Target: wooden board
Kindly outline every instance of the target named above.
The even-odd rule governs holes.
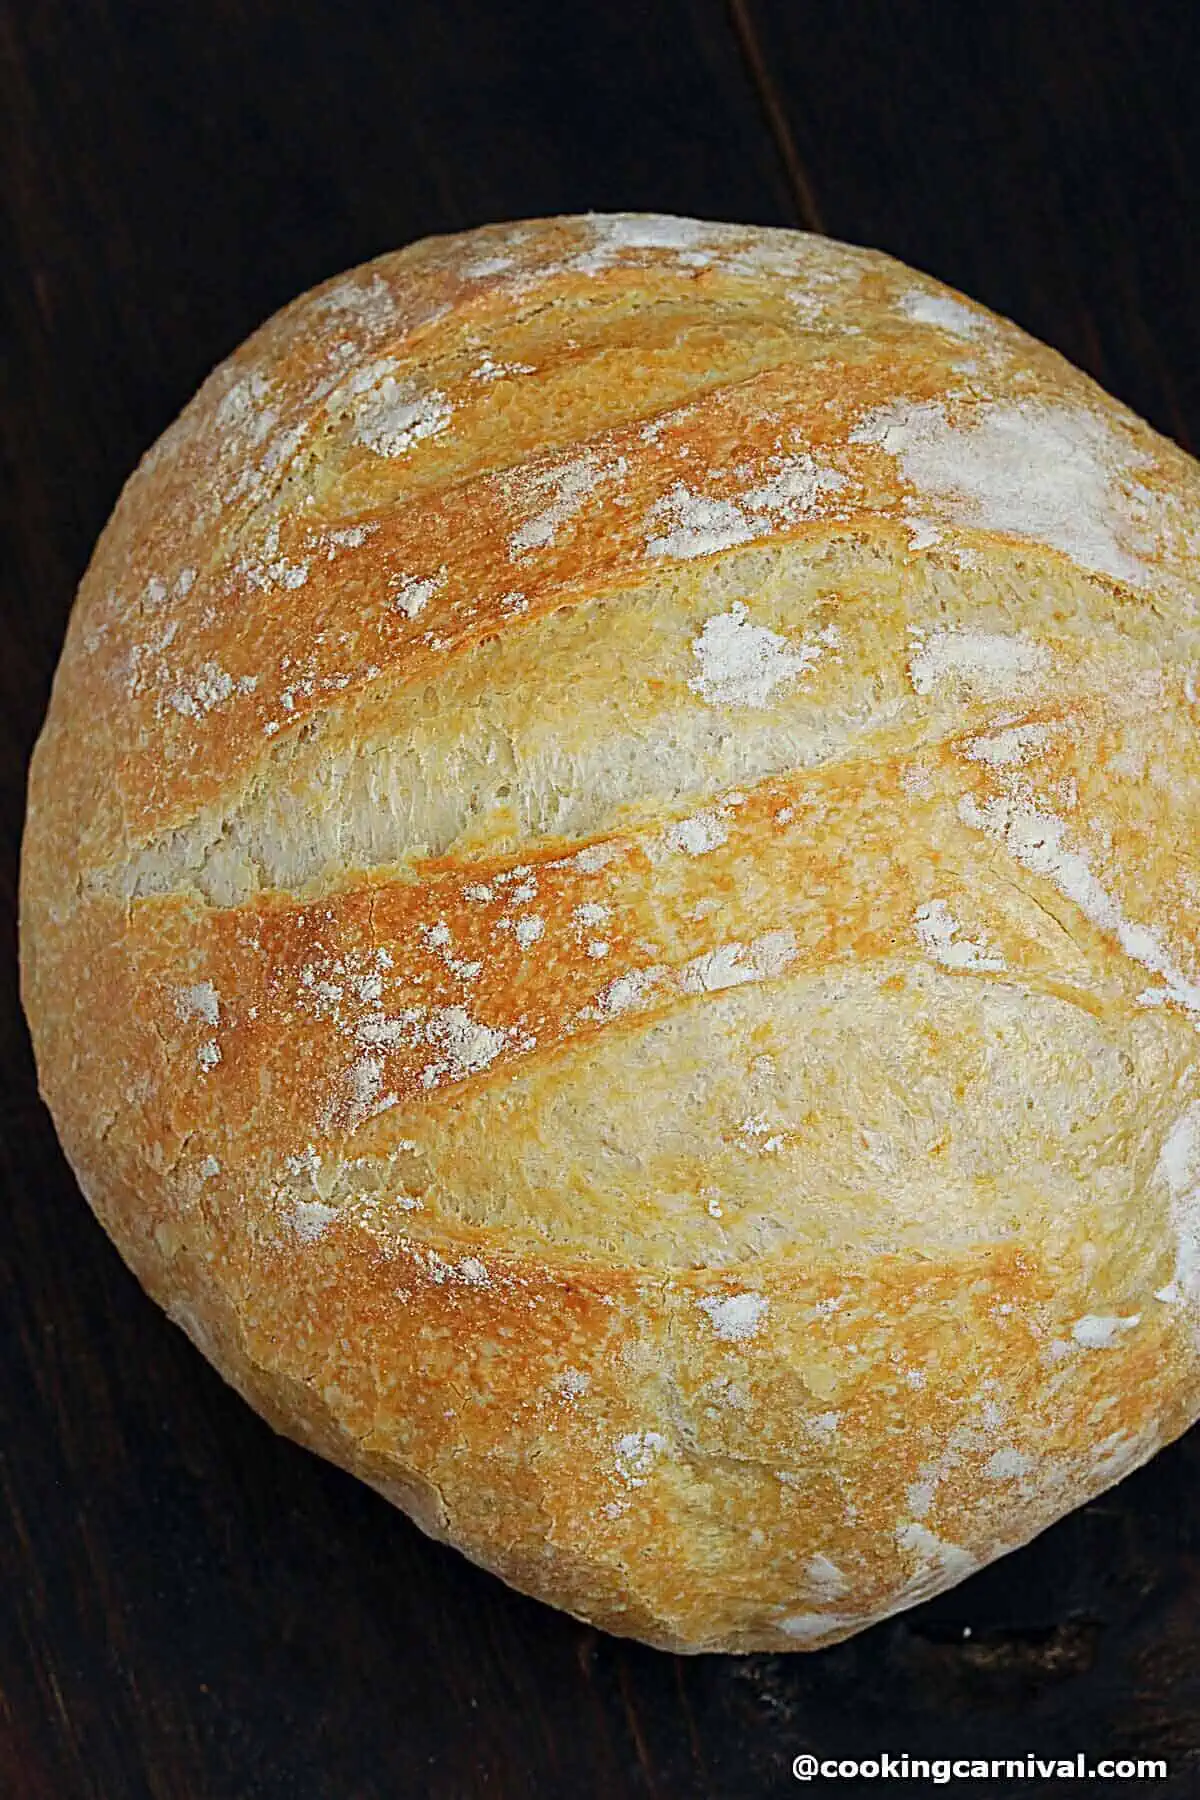
[[[961,286],[1048,339],[1189,448],[1200,442],[1200,242],[1192,222],[1200,165],[1200,90],[1191,12],[1136,4],[810,7],[793,0],[616,0],[574,8],[541,0],[300,0],[0,1],[0,608],[0,900],[11,931],[24,776],[75,583],[124,476],[208,370],[274,307],[324,275],[426,232],[522,214],[625,207],[810,225],[884,248]],[[0,1798],[11,1800],[407,1800],[411,1796],[755,1796],[792,1790],[792,1756],[1165,1756],[1172,1770],[1159,1795],[1200,1793],[1200,1435],[1194,1433],[1120,1488],[953,1593],[817,1657],[673,1659],[596,1633],[518,1597],[421,1536],[377,1497],[267,1432],[141,1294],[86,1211],[37,1100],[10,955],[0,971],[0,1208]],[[989,1794],[1059,1794],[1066,1784],[999,1778]],[[866,1780],[812,1784],[811,1792],[878,1793]]]

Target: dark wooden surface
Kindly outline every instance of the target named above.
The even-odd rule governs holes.
[[[24,775],[74,586],[124,475],[209,369],[273,308],[323,276],[418,235],[508,216],[634,207],[811,226],[886,249],[961,286],[1054,343],[1189,448],[1200,437],[1199,77],[1194,9],[1167,4],[805,4],[797,0],[356,0],[0,0],[0,348],[0,606],[0,893],[10,950]],[[0,1207],[0,1797],[11,1800],[408,1800],[408,1796],[756,1796],[790,1791],[793,1754],[1163,1755],[1172,1766],[1159,1794],[1200,1794],[1200,1437],[1194,1433],[1114,1492],[952,1594],[817,1657],[676,1660],[590,1631],[518,1597],[432,1544],[369,1492],[267,1432],[141,1294],[84,1208],[37,1101],[10,954],[1,961]],[[1084,1784],[1003,1781],[935,1791],[1057,1795]],[[879,1793],[881,1783],[845,1781],[809,1792]]]

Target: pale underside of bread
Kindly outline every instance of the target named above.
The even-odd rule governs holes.
[[[1200,1413],[1200,1111],[1195,689],[1198,480],[1193,462],[1018,329],[884,257],[798,234],[631,217],[533,222],[413,245],[297,300],[219,368],[129,481],[82,584],[33,768],[22,872],[22,980],[43,1090],[84,1193],[147,1288],[271,1423],[349,1468],[507,1581],[610,1628],[683,1650],[815,1648],[927,1596],[1032,1535],[1151,1455]]]

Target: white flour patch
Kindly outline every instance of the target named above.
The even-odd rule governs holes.
[[[177,990],[175,998],[176,1012],[181,1019],[198,1018],[211,1026],[217,1026],[220,1018],[220,1003],[216,988],[209,980]]]
[[[164,705],[185,717],[199,720],[238,693],[244,694],[253,692],[258,684],[257,676],[244,676],[236,679],[214,662],[210,661],[204,664],[186,686],[180,686],[167,693],[155,710],[160,714]]]
[[[748,946],[735,940],[687,962],[680,971],[680,986],[685,993],[713,992],[747,983],[771,979],[784,973],[796,954],[795,940],[792,932],[786,929],[762,935]]]
[[[647,555],[685,560],[714,553],[770,535],[781,524],[794,524],[803,519],[822,516],[825,495],[836,493],[847,485],[846,477],[836,470],[819,465],[806,452],[786,459],[763,483],[734,499],[697,494],[680,481],[648,510]]]
[[[905,1522],[896,1529],[895,1538],[899,1548],[916,1553],[917,1565],[901,1591],[906,1602],[929,1595],[963,1578],[977,1566],[977,1559],[961,1547],[941,1540],[929,1529],[917,1522]]]
[[[571,916],[573,922],[583,929],[591,929],[603,925],[611,915],[611,908],[599,902],[584,902],[575,908]]]
[[[807,453],[801,453],[785,460],[781,468],[764,482],[742,496],[741,505],[757,515],[767,514],[777,520],[790,523],[820,514],[824,495],[840,492],[848,485],[846,477],[832,468],[820,465]]]
[[[927,955],[946,968],[972,972],[1001,972],[1006,966],[1003,957],[986,943],[983,938],[971,939],[959,935],[962,929],[944,900],[938,899],[919,905],[914,915],[914,924],[918,938]]]
[[[421,927],[421,936],[428,947],[440,956],[447,969],[462,981],[471,982],[477,979],[483,968],[482,961],[465,959],[455,955],[452,932],[443,920],[433,925]],[[363,984],[360,990],[363,998],[377,999],[381,991],[381,978],[376,974],[371,974]]]
[[[280,553],[280,526],[277,521],[268,526],[256,554],[239,559],[235,566],[237,572],[252,589],[266,591],[279,588],[293,591],[307,583],[311,566],[309,558],[295,563]]]
[[[842,1415],[837,1411],[828,1411],[821,1414],[802,1416],[797,1420],[798,1427],[818,1443],[828,1446],[832,1443],[837,1434]]]
[[[215,423],[224,430],[234,430],[246,433],[251,443],[260,442],[274,425],[277,415],[266,411],[265,404],[272,394],[272,383],[260,372],[254,371],[234,382],[225,392],[215,412]]]
[[[609,215],[598,214],[589,216],[588,222],[594,233],[596,247],[613,250],[642,248],[691,251],[702,248],[730,234],[730,228],[719,223],[671,215],[617,213]]]
[[[915,288],[903,295],[898,303],[899,310],[914,323],[929,325],[951,333],[959,338],[971,338],[989,329],[992,323],[963,302],[946,295],[931,294]]]
[[[321,547],[325,548],[327,561],[333,561],[340,550],[360,548],[379,527],[378,522],[372,521],[349,527],[329,530],[319,541]]]
[[[983,1466],[982,1472],[985,1477],[996,1480],[1017,1479],[1029,1473],[1033,1466],[1033,1458],[1015,1449],[1000,1449],[993,1453]]]
[[[512,255],[502,254],[490,257],[478,259],[464,266],[462,272],[468,280],[483,280],[512,271],[516,266],[516,261]]]
[[[470,371],[470,378],[477,381],[490,382],[512,375],[536,372],[533,365],[515,362],[497,362],[488,355],[484,355],[478,365]]]
[[[865,1622],[857,1615],[844,1615],[833,1613],[798,1613],[783,1617],[779,1622],[779,1629],[787,1636],[798,1642],[810,1643],[844,1628],[856,1627]]]
[[[714,553],[749,541],[756,536],[755,526],[732,500],[694,495],[680,482],[649,511],[649,519],[669,522],[669,529],[647,538],[647,554],[687,559]]]
[[[932,1477],[909,1484],[906,1494],[908,1508],[915,1518],[924,1518],[931,1509],[936,1492],[936,1487],[939,1475],[935,1472]]]
[[[1170,999],[1200,1019],[1200,989],[1180,969],[1155,929],[1126,920],[1118,904],[1097,879],[1082,854],[1066,847],[1066,826],[1057,816],[1042,812],[1013,795],[1007,794],[981,802],[971,795],[962,796],[957,811],[964,822],[998,840],[1016,860],[1033,873],[1051,881],[1095,925],[1115,938],[1127,956],[1163,980],[1163,988],[1145,991],[1137,997],[1142,1004],[1155,1004]]]
[[[200,1046],[196,1053],[196,1060],[202,1071],[208,1072],[222,1061],[222,1054],[218,1043],[214,1040],[210,1040]]]
[[[836,647],[839,635],[831,625],[796,645],[768,628],[751,624],[744,602],[735,602],[729,612],[709,618],[691,646],[699,671],[689,679],[689,688],[710,704],[743,707],[765,707],[778,689],[800,677],[816,664],[826,649]]]
[[[461,1259],[457,1266],[458,1278],[467,1285],[475,1287],[491,1287],[491,1279],[485,1264],[479,1258],[468,1256]]]
[[[1050,658],[1044,647],[1022,636],[952,629],[924,635],[915,632],[908,666],[911,683],[916,694],[925,695],[942,683],[952,683],[983,699],[1021,696],[1031,680],[1042,676],[1049,668]]]
[[[1100,1315],[1086,1314],[1076,1321],[1072,1328],[1072,1339],[1087,1348],[1110,1348],[1118,1341],[1122,1333],[1137,1326],[1142,1316],[1138,1314],[1126,1316]]]
[[[1200,1302],[1200,1105],[1199,1101],[1191,1104],[1175,1123],[1163,1143],[1155,1169],[1156,1178],[1167,1186],[1176,1241],[1176,1265],[1170,1282],[1155,1296],[1166,1303]]]
[[[508,1034],[502,1029],[492,1028],[473,1019],[462,1006],[437,1009],[423,1024],[423,1040],[442,1050],[442,1057],[422,1069],[421,1082],[428,1089],[444,1079],[459,1079],[482,1070],[492,1063],[504,1047]]]
[[[772,1154],[781,1149],[786,1141],[784,1135],[774,1133],[764,1114],[746,1116],[741,1122],[737,1140],[742,1148],[756,1154]]]
[[[667,975],[668,971],[659,966],[630,971],[612,981],[597,997],[594,1007],[585,1009],[582,1017],[606,1020],[638,1007],[651,989]]]
[[[807,234],[769,228],[759,228],[752,239],[747,238],[743,229],[740,243],[731,242],[724,260],[737,273],[774,276],[792,280],[803,280],[807,287],[830,288],[857,281],[865,271],[866,257],[862,251]]]
[[[704,1297],[697,1304],[708,1316],[716,1335],[725,1341],[736,1342],[748,1340],[757,1334],[769,1310],[769,1301],[757,1292],[744,1292],[730,1295]]]
[[[390,374],[386,374],[356,405],[354,411],[354,440],[382,457],[392,458],[407,454],[419,441],[442,433],[451,422],[452,410],[444,394],[436,389],[421,392],[412,382],[399,382]]]
[[[417,618],[432,597],[446,585],[448,571],[444,563],[434,575],[422,578],[402,573],[394,574],[388,578],[393,608],[411,620]]]
[[[535,502],[547,502],[511,534],[508,553],[514,560],[534,550],[544,548],[553,542],[561,526],[578,513],[594,490],[604,481],[621,475],[627,467],[624,457],[606,466],[593,456],[584,456],[547,468],[521,474],[519,491],[532,497]]]
[[[560,1372],[553,1384],[558,1393],[564,1398],[573,1399],[587,1392],[591,1385],[591,1376],[585,1372],[573,1367],[568,1367]]]
[[[817,1553],[808,1559],[805,1569],[808,1584],[819,1596],[832,1599],[850,1590],[851,1583],[838,1565],[824,1553]]]
[[[1159,1434],[1152,1425],[1136,1435],[1117,1431],[1096,1445],[1091,1461],[1092,1472],[1106,1483],[1113,1483],[1146,1460],[1159,1446]]]
[[[847,330],[856,335],[860,328],[847,326],[842,318],[830,318],[829,311],[830,294],[818,288],[795,287],[785,290],[784,297],[792,308],[795,322],[804,329],[829,328]]]
[[[568,266],[571,270],[590,275],[600,274],[612,267],[622,252],[651,250],[671,252],[685,268],[701,268],[713,260],[713,246],[732,235],[729,228],[712,222],[666,216],[613,214],[591,216],[588,221],[594,235],[591,247],[571,258]]]
[[[367,285],[351,280],[343,280],[313,302],[317,311],[354,317],[365,328],[382,331],[394,323],[397,310],[395,300],[390,289],[381,276],[375,275]]]
[[[363,1054],[346,1073],[345,1079],[349,1102],[348,1111],[350,1123],[358,1123],[367,1115],[380,1092],[382,1083],[383,1063],[381,1057]]]
[[[981,404],[963,424],[951,425],[940,401],[899,401],[868,414],[850,434],[850,442],[876,445],[895,458],[903,474],[921,496],[923,510],[934,500],[946,521],[1026,538],[1060,550],[1082,566],[1140,585],[1147,579],[1148,568],[1127,543],[1132,471],[1146,467],[1152,459],[1125,442],[1102,414],[1035,401]]]
[[[455,1264],[432,1249],[422,1252],[414,1248],[414,1254],[434,1282],[440,1286],[448,1284],[476,1289],[487,1289],[493,1286],[492,1278],[486,1266],[479,1258],[468,1255]]]
[[[292,1208],[291,1224],[296,1236],[306,1243],[311,1243],[320,1238],[328,1227],[338,1217],[338,1209],[317,1201],[298,1200]]]
[[[285,1166],[288,1172],[295,1176],[306,1175],[313,1188],[317,1189],[321,1166],[321,1158],[314,1144],[310,1144],[299,1154],[290,1154],[285,1157]]]
[[[728,832],[723,821],[716,812],[697,814],[673,824],[663,834],[661,842],[665,850],[693,855],[706,854],[727,842]]]
[[[597,873],[617,858],[620,853],[618,845],[608,842],[600,842],[591,845],[587,845],[570,859],[572,866],[584,873],[591,874]]]
[[[236,487],[240,487],[243,481],[250,492],[257,493],[261,491],[264,476],[286,466],[305,438],[307,426],[303,422],[292,429],[283,431],[274,436],[267,445],[258,471],[246,470]]]
[[[993,767],[1008,767],[1022,765],[1040,753],[1048,744],[1051,734],[1047,726],[1037,723],[1030,723],[979,736],[971,740],[967,747],[967,755],[972,760]]]
[[[644,1485],[657,1459],[668,1447],[666,1438],[656,1431],[646,1430],[625,1434],[616,1443],[616,1471],[627,1486],[636,1488]]]

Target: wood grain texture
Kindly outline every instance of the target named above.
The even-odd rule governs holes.
[[[87,1215],[35,1095],[11,954],[3,963],[0,1173],[6,1222],[0,1276],[0,1794],[18,1799],[389,1800],[396,1794],[746,1796],[788,1791],[793,1754],[1162,1754],[1174,1772],[1156,1793],[1193,1794],[1200,1727],[1200,1536],[1193,1499],[1200,1463],[1197,1434],[1024,1551],[928,1606],[815,1658],[680,1661],[593,1633],[515,1596],[436,1546],[351,1480],[269,1435],[143,1297]],[[0,591],[5,635],[0,667],[1,897],[10,947],[24,775],[75,583],[125,473],[210,367],[274,307],[325,274],[418,235],[508,216],[620,206],[804,224],[744,33],[714,0],[570,10],[542,4],[361,5],[352,24],[331,5],[5,3],[0,9],[3,140]],[[951,8],[809,8],[751,0],[759,55],[825,228],[927,267],[1053,343],[1189,448],[1200,442],[1198,260],[1190,195],[1200,166],[1191,48],[1163,8],[1071,5],[1000,8],[950,30]]]

